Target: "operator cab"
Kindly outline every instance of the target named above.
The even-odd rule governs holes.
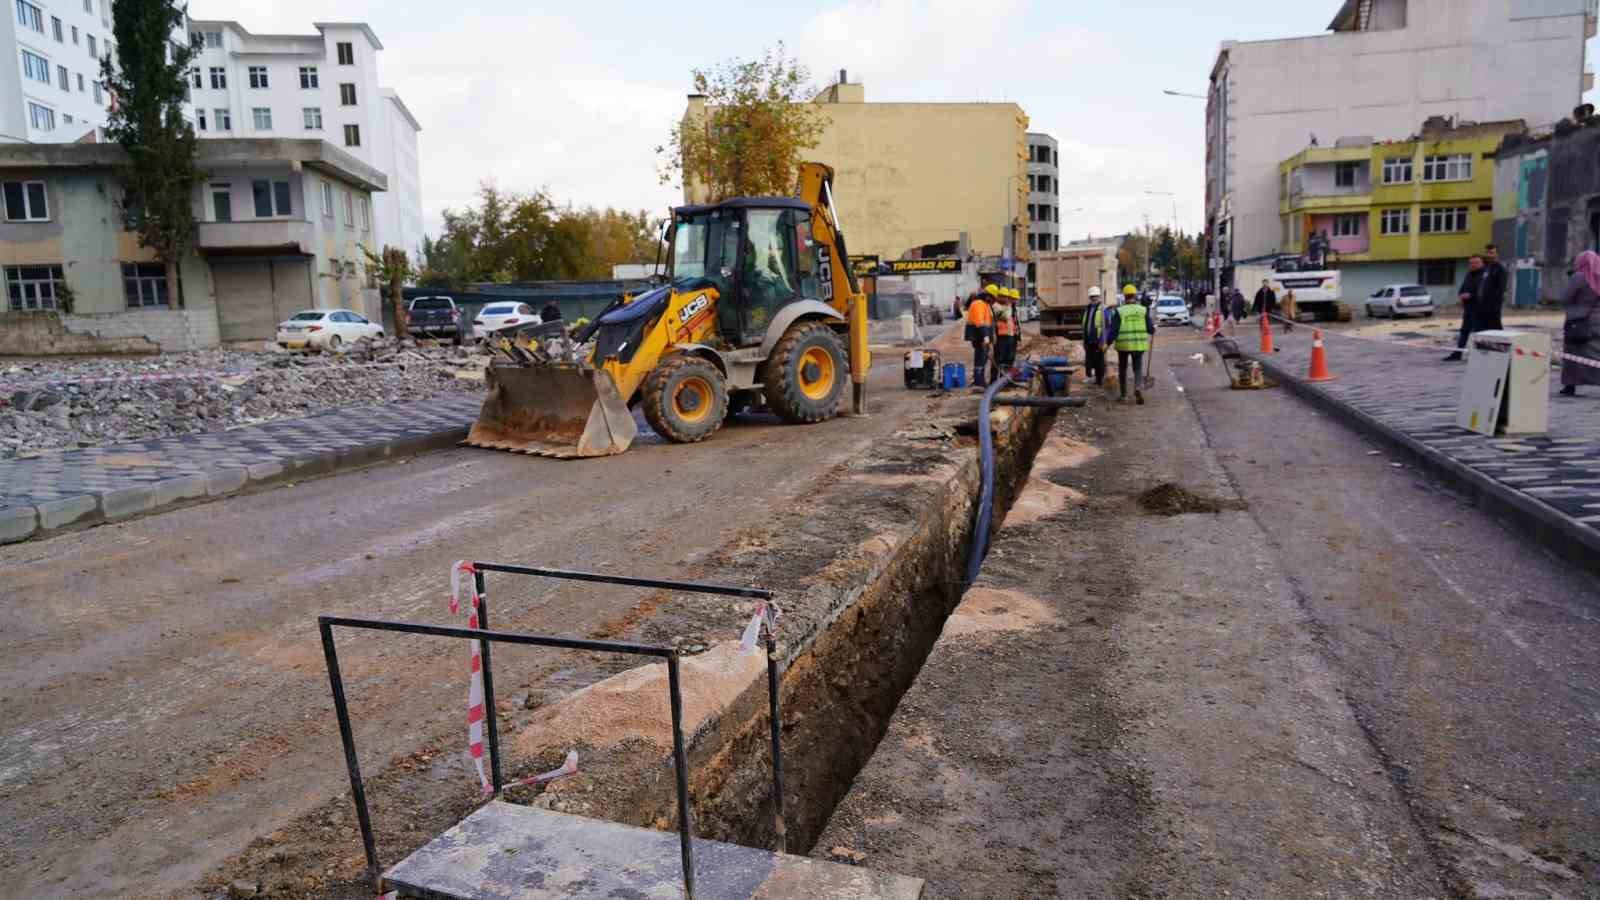
[[[718,290],[717,312],[718,328],[723,340],[736,348],[760,345],[775,314],[785,306],[805,299],[831,301],[828,249],[813,239],[811,206],[799,200],[778,197],[735,198],[718,204],[675,208],[669,239],[668,278],[677,290],[691,289],[692,282],[703,278]]]

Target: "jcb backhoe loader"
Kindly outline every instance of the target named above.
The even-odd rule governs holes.
[[[789,423],[816,423],[835,416],[842,401],[849,369],[854,411],[864,412],[868,354],[866,300],[852,274],[832,198],[833,169],[816,162],[800,166],[798,198],[754,197],[676,208],[669,230],[666,283],[604,312],[577,334],[568,336],[559,325],[539,327],[491,342],[499,351],[487,371],[488,395],[466,444],[561,458],[602,456],[625,452],[638,432],[629,408],[640,405],[650,426],[668,441],[697,442],[714,434],[734,411],[763,405]]]

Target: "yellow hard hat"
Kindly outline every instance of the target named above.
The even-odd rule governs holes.
[[[1020,300],[1021,296],[1020,291],[1014,288],[1009,288],[1007,291],[1007,296],[1014,300]]]
[[[1136,296],[1138,292],[1136,287],[1131,284],[1126,284],[1121,291],[1124,296]]]
[[[984,290],[987,295],[998,297],[1000,294],[1000,288],[992,283],[985,286]]]

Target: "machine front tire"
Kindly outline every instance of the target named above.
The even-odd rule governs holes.
[[[697,356],[677,355],[661,362],[646,378],[641,392],[646,420],[659,435],[675,443],[690,443],[704,440],[721,428],[727,416],[729,400],[725,380],[719,369],[708,360]]]
[[[807,322],[794,327],[781,338],[764,365],[762,380],[768,407],[785,422],[797,424],[822,422],[836,415],[845,392],[849,370],[838,335],[828,325],[818,322]]]

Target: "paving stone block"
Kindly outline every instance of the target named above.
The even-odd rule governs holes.
[[[284,473],[284,464],[277,462],[264,462],[247,465],[248,477],[250,481],[262,481],[272,479]]]
[[[166,478],[154,484],[156,506],[163,506],[184,500],[206,496],[208,488],[208,478],[202,474],[193,474]]]
[[[243,468],[228,467],[213,469],[206,473],[207,484],[206,491],[208,495],[213,497],[222,496],[237,491],[243,487],[248,478],[248,472]]]
[[[109,522],[152,510],[156,506],[154,488],[142,485],[110,490],[100,495],[100,506],[105,517]]]
[[[9,543],[23,540],[33,535],[38,529],[38,511],[33,505],[0,507],[0,543]]]
[[[40,503],[38,507],[41,529],[52,530],[68,526],[96,512],[99,508],[98,497],[88,494]]]

